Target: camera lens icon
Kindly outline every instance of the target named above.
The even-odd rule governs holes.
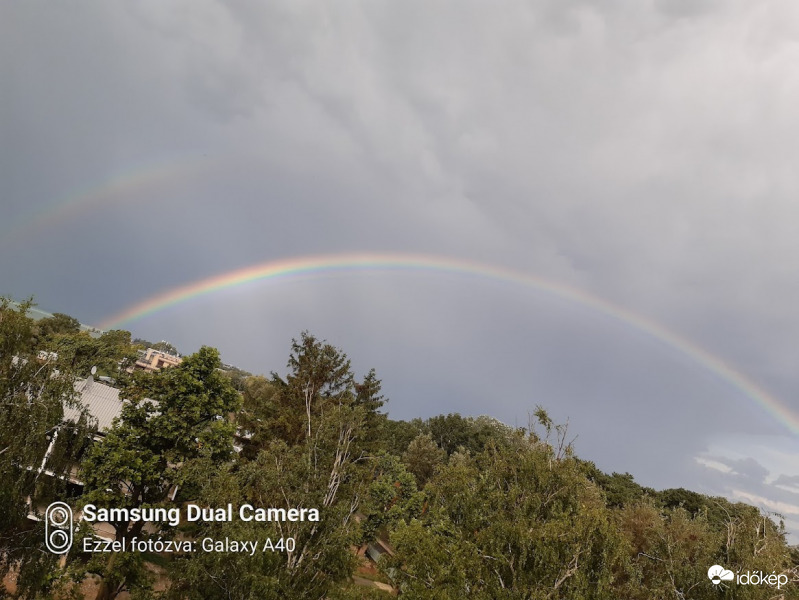
[[[53,525],[59,527],[65,527],[71,518],[71,512],[69,507],[57,506],[51,508],[49,515],[49,522]]]
[[[45,513],[45,542],[49,551],[55,554],[63,554],[69,551],[73,542],[73,516],[71,508],[65,502],[55,502],[49,505]]]

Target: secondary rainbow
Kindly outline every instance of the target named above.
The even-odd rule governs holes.
[[[734,369],[721,359],[687,339],[642,316],[579,289],[500,266],[445,257],[410,254],[359,253],[300,257],[261,263],[176,287],[142,301],[105,320],[101,329],[114,328],[197,297],[255,281],[272,281],[314,273],[403,269],[401,270],[442,272],[476,276],[525,286],[588,307],[628,325],[678,351],[736,388],[763,408],[794,434],[799,434],[799,416],[747,377]]]
[[[152,162],[112,173],[98,181],[59,197],[50,202],[33,204],[33,211],[9,224],[0,237],[0,243],[11,243],[29,236],[31,232],[41,228],[54,228],[67,220],[74,219],[93,210],[110,206],[117,203],[134,201],[140,203],[152,202],[154,198],[161,198],[154,191],[171,183],[188,180],[200,173],[206,172],[215,162],[205,157],[181,156],[169,158],[159,162]]]

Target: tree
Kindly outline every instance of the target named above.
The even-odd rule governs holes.
[[[292,340],[292,352],[288,361],[288,366],[292,371],[283,386],[283,394],[289,402],[301,397],[305,410],[307,428],[303,428],[307,439],[312,436],[312,417],[322,413],[328,406],[344,403],[351,403],[354,383],[349,360],[344,353],[333,346],[324,342],[320,342],[306,331],[302,333],[300,341]],[[276,375],[275,382],[284,383]]]
[[[427,481],[432,478],[437,468],[445,463],[446,457],[446,452],[438,447],[433,440],[431,434],[420,435],[411,442],[403,456],[403,461],[407,466],[409,471],[414,475],[417,484],[419,488],[423,488]]]
[[[60,333],[54,334],[48,338],[45,348],[54,352],[68,362],[72,371],[81,376],[86,377],[90,372],[92,367],[96,367],[100,373],[116,378],[123,374],[124,368],[133,362],[136,356],[136,351],[131,342],[131,337],[129,332],[122,330],[114,330],[103,333],[100,337],[94,337],[87,332],[67,333]]]
[[[281,418],[282,412],[277,394],[278,388],[268,379],[262,376],[254,376],[246,379],[243,383],[242,397],[243,401],[242,408],[237,417],[237,421],[244,435],[242,456],[249,459],[253,459],[261,449],[265,448],[273,437],[276,431],[283,431],[287,428],[278,423]]]
[[[373,540],[384,527],[392,528],[400,522],[417,517],[421,514],[424,498],[423,494],[418,491],[415,478],[396,457],[388,454],[381,454],[375,461],[369,484],[360,511],[364,517],[361,541],[367,543]]]
[[[392,576],[399,588],[415,597],[469,598],[580,598],[609,599],[619,597],[613,586],[625,560],[625,542],[616,529],[599,490],[586,479],[577,461],[568,455],[558,457],[552,448],[533,435],[517,432],[503,447],[491,446],[471,459],[462,453],[452,454],[458,458],[441,468],[425,487],[428,509],[421,519],[402,524],[390,535],[397,552],[386,564],[384,571]]]
[[[61,334],[74,334],[80,332],[81,324],[77,319],[63,313],[54,313],[52,316],[39,320],[37,326],[40,334],[46,338]]]
[[[313,422],[312,437],[290,445],[282,440],[273,440],[258,452],[254,459],[238,465],[235,470],[222,472],[199,494],[198,502],[211,506],[235,499],[263,508],[314,508],[319,511],[320,521],[254,523],[201,523],[195,537],[250,539],[292,540],[292,548],[274,552],[258,552],[253,556],[238,554],[196,553],[174,565],[171,575],[170,597],[178,599],[217,600],[260,598],[325,598],[352,575],[357,560],[349,548],[357,538],[358,525],[353,517],[365,490],[368,473],[358,446],[357,436],[364,422],[363,409],[342,403],[330,407]]]
[[[365,428],[366,434],[362,440],[363,446],[372,453],[385,449],[384,434],[383,430],[387,419],[386,415],[380,411],[387,399],[380,393],[382,385],[376,374],[375,370],[371,369],[361,382],[354,382],[355,400],[355,405],[363,408],[365,412]]]
[[[646,495],[655,496],[654,490],[643,487],[635,482],[633,476],[628,473],[620,474],[615,472],[609,475],[598,469],[594,463],[589,461],[580,461],[587,477],[604,491],[606,499],[606,503],[609,507],[620,508],[640,500]]]
[[[490,417],[485,416],[473,417],[464,417],[456,413],[431,417],[427,422],[429,431],[435,443],[449,455],[460,448],[464,448],[473,454],[481,452],[491,444],[503,444],[508,436],[512,433],[513,429]]]
[[[629,565],[624,578],[619,581],[618,589],[626,597],[634,600],[658,597],[715,598],[723,589],[714,589],[708,584],[704,569],[697,569],[697,565],[712,565],[720,562],[715,555],[718,547],[718,540],[704,518],[693,519],[683,508],[662,515],[649,498],[626,506],[618,513],[620,530],[629,540]]]
[[[420,435],[429,433],[429,427],[426,422],[419,418],[415,418],[410,421],[397,420],[387,419],[383,426],[384,432],[383,437],[386,451],[394,455],[399,456],[403,454],[407,449],[410,442]]]
[[[290,372],[285,379],[273,374],[271,379],[252,377],[245,383],[244,406],[240,422],[250,439],[237,464],[200,490],[199,501],[209,505],[227,500],[221,490],[234,490],[239,501],[263,507],[319,509],[320,521],[201,524],[197,536],[240,536],[251,539],[292,539],[295,546],[282,552],[222,555],[197,553],[175,565],[172,575],[171,597],[208,600],[263,598],[328,598],[352,576],[357,560],[350,547],[360,539],[360,529],[355,516],[372,480],[370,442],[373,438],[369,425],[379,421],[375,414],[382,403],[377,379],[372,372],[357,386],[345,353],[304,331],[299,341],[293,339],[288,364]],[[406,471],[403,480],[410,484],[412,479]]]
[[[259,377],[250,378],[244,387],[245,411],[243,423],[252,435],[252,442],[280,439],[291,445],[302,443],[313,437],[315,423],[335,407],[343,405],[360,408],[366,422],[358,436],[360,448],[374,450],[385,418],[378,410],[386,402],[380,394],[380,382],[372,369],[361,382],[356,382],[349,360],[344,352],[323,340],[319,340],[308,332],[302,332],[300,340],[293,339],[288,364],[290,371],[285,380],[273,372],[269,380]]]
[[[244,391],[248,378],[253,377],[252,373],[231,365],[223,365],[223,369],[227,376],[230,378],[234,388],[241,392]]]
[[[231,457],[234,426],[228,416],[239,408],[240,398],[227,377],[218,371],[220,365],[219,354],[215,349],[203,347],[197,353],[186,358],[179,366],[154,373],[136,373],[122,393],[130,401],[123,406],[121,419],[117,419],[103,441],[95,445],[84,462],[83,471],[86,489],[82,502],[102,507],[129,508],[164,505],[170,490],[187,482],[194,471],[188,468],[194,460],[205,459],[214,464],[222,464]],[[89,564],[103,579],[97,600],[113,598],[140,574],[141,563],[119,563],[118,555],[113,554],[107,562]],[[144,522],[117,521],[113,523],[116,540],[128,540],[141,535]]]
[[[82,444],[90,432],[85,414],[74,423],[67,424],[63,422],[64,406],[77,407],[70,365],[53,354],[39,354],[43,348],[35,323],[26,315],[32,304],[31,300],[16,306],[5,298],[0,298],[0,481],[0,582],[12,567],[16,569],[19,593],[31,596],[49,591],[53,583],[50,574],[55,568],[55,556],[43,551],[44,530],[42,525],[32,526],[26,515],[52,497],[65,497],[65,485],[58,475],[64,475],[76,460]],[[61,441],[58,451],[47,453],[51,442]],[[71,437],[80,443],[67,445],[63,441]],[[45,469],[56,477],[41,476]]]

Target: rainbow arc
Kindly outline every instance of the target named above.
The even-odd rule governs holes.
[[[175,287],[141,301],[106,319],[101,325],[102,329],[118,328],[136,320],[202,296],[256,281],[279,281],[303,275],[342,272],[401,270],[437,272],[473,276],[520,285],[589,308],[651,337],[681,354],[735,388],[757,404],[794,434],[799,434],[799,416],[788,407],[723,360],[684,337],[667,329],[658,323],[583,290],[500,266],[439,256],[393,253],[353,253],[302,257],[260,263]]]

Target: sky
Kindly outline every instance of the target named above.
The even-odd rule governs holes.
[[[483,267],[463,270],[386,266],[314,270],[223,287],[122,323],[136,337],[169,341],[187,354],[204,344],[218,347],[225,361],[256,373],[285,372],[291,340],[307,330],[344,350],[361,376],[374,366],[382,380],[391,417],[404,419],[453,412],[490,415],[512,425],[525,425],[537,404],[568,425],[578,455],[656,488],[680,487],[748,502],[784,516],[794,541],[799,541],[799,472],[798,401],[799,211],[799,111],[799,6],[787,0],[690,0],[366,2],[143,1],[139,2],[0,3],[0,293],[98,325],[161,293],[237,270],[312,257],[333,264],[339,255],[408,255]],[[763,403],[783,406],[776,417]]]

